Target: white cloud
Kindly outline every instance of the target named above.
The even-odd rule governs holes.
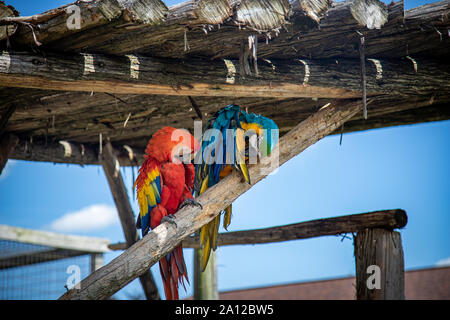
[[[436,265],[438,267],[450,266],[450,257],[448,257],[443,259],[442,259],[437,262]]]
[[[118,222],[118,215],[115,207],[102,204],[95,204],[75,212],[70,212],[52,222],[49,229],[59,232],[84,232],[101,229]]]

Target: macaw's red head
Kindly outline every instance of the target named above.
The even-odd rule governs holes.
[[[146,154],[154,158],[160,162],[166,162],[171,161],[177,163],[183,162],[185,163],[189,163],[194,153],[199,150],[200,146],[198,142],[187,130],[170,127],[164,127],[154,133],[147,146],[146,150]]]

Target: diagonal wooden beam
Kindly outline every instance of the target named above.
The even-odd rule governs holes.
[[[184,239],[209,222],[222,210],[229,205],[245,192],[252,187],[242,181],[242,176],[234,172],[212,188],[208,190],[197,199],[203,205],[203,210],[197,207],[185,207],[176,214],[177,227],[167,223],[163,223],[111,262],[80,282],[80,289],[73,289],[64,294],[60,299],[103,299],[109,297],[137,277],[148,270],[151,266],[176,247]],[[274,163],[281,165],[338,128],[346,121],[362,109],[361,102],[356,101],[343,105],[336,103],[325,106],[301,123],[280,139],[279,143],[275,148],[270,158],[263,158],[259,164],[250,167],[249,171],[254,184],[266,177],[277,167]]]
[[[108,181],[109,186],[115,202],[125,237],[128,246],[131,246],[140,239],[135,224],[135,218],[131,207],[126,189],[120,170],[120,166],[117,158],[114,154],[113,148],[109,140],[103,149],[103,153],[99,155],[101,164],[103,168]],[[159,300],[160,298],[156,284],[150,270],[148,270],[140,275],[140,281],[146,296],[148,300]]]

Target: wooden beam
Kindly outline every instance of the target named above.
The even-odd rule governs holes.
[[[103,36],[103,40],[107,41],[113,37],[116,33],[131,27],[138,27],[148,25],[156,25],[166,18],[168,9],[162,1],[158,0],[95,0],[91,1],[78,1],[46,12],[42,14],[26,17],[10,17],[0,18],[0,25],[17,25],[19,28],[11,39],[11,46],[29,47],[37,43],[46,44],[55,44],[62,39],[67,37],[76,36],[81,33],[88,34],[96,34],[97,37]]]
[[[114,153],[111,143],[108,141],[103,148],[103,152],[99,155],[101,164],[103,168],[106,177],[117,209],[125,238],[128,245],[130,246],[136,242],[139,238],[135,224],[135,217],[129,201],[129,198],[127,192],[120,170],[120,164]]]
[[[34,161],[41,161],[57,163],[80,164],[78,165],[91,164],[100,164],[98,156],[99,149],[98,145],[87,144],[83,144],[67,141],[61,141],[57,143],[53,142],[48,142],[46,145],[44,141],[34,141],[32,144],[29,139],[19,139],[16,147],[11,154],[14,159]],[[143,162],[144,156],[144,149],[133,148],[133,160],[130,160],[130,155],[126,148],[122,145],[114,144],[113,149],[116,156],[121,166],[136,166]]]
[[[391,230],[403,228],[407,222],[407,216],[405,211],[400,209],[385,210],[366,213],[349,215],[315,220],[293,224],[268,228],[221,233],[218,235],[218,246],[237,245],[252,244],[250,245],[287,241],[350,233],[361,231],[367,228],[382,228]],[[198,236],[192,236],[183,240],[183,247],[196,249],[200,248],[200,240]],[[125,242],[108,245],[111,250],[125,250],[128,248]]]
[[[355,239],[356,279],[356,298],[359,300],[405,300],[404,285],[404,258],[401,237],[399,232],[388,230],[375,228],[358,232]]]
[[[51,247],[51,248],[72,250],[77,251],[81,251],[87,253],[91,252],[96,253],[109,252],[108,246],[110,242],[108,239],[68,235],[45,231],[41,231],[8,226],[6,225],[0,225],[0,239],[37,245]]]
[[[40,263],[59,260],[63,259],[85,255],[88,253],[83,251],[63,249],[59,249],[47,248],[48,249],[37,250],[33,250],[12,255],[0,255],[0,270],[11,268],[13,268]],[[102,253],[91,253],[91,255],[102,255]]]
[[[33,36],[29,28],[22,27],[13,39],[15,44],[22,47],[33,43],[34,37],[47,48],[77,51],[97,45],[110,46],[112,42],[123,51],[127,44],[123,45],[121,39],[127,39],[136,33],[163,31],[166,36],[165,40],[172,39],[183,31],[186,26],[190,28],[221,24],[228,20],[241,25],[263,31],[270,31],[285,24],[291,10],[289,0],[273,0],[269,6],[266,2],[255,0],[190,0],[173,6],[168,9],[161,0],[133,0],[129,1],[121,0],[95,0],[88,3],[78,2],[61,7],[44,13],[29,17],[19,17],[15,19],[0,19],[0,24],[27,23],[40,31]],[[75,29],[67,28],[67,22],[72,18],[70,8],[76,6],[79,10],[81,18],[79,27]],[[319,9],[303,7],[296,5],[293,12],[310,12],[314,13]],[[128,52],[135,51],[138,42],[134,42],[134,46],[129,48]],[[153,31],[152,26],[157,27]],[[278,14],[283,11],[284,15]]]
[[[320,19],[325,15],[333,4],[333,0],[291,0],[290,3],[294,12],[302,12],[308,17],[317,23],[320,23]]]
[[[2,114],[0,120],[0,139],[6,130],[8,122],[11,117],[16,109],[16,105],[15,104],[11,104]]]
[[[181,57],[198,55],[210,57],[233,58],[237,59],[239,55],[239,44],[250,35],[255,34],[255,25],[251,23],[248,25],[242,22],[254,21],[258,24],[262,24],[258,15],[266,17],[274,14],[274,10],[263,5],[268,1],[238,1],[232,1],[233,11],[231,16],[217,26],[217,21],[223,20],[227,15],[226,10],[217,10],[216,18],[202,23],[206,19],[197,19],[197,13],[191,10],[189,5],[195,1],[184,2],[169,8],[169,15],[161,27],[154,27],[150,26],[140,30],[133,30],[117,35],[117,41],[102,41],[102,36],[86,39],[84,51],[92,51],[111,54],[122,54],[130,52],[142,52],[152,56]],[[269,32],[258,34],[259,45],[258,52],[258,57],[271,57],[285,55],[292,57],[309,57],[309,51],[315,56],[322,55],[324,50],[333,51],[333,47],[326,44],[337,42],[336,34],[346,39],[334,56],[343,55],[351,50],[348,40],[356,28],[367,29],[365,24],[360,25],[350,12],[351,6],[341,6],[341,2],[308,0],[290,1],[292,14],[289,18],[289,25],[285,25],[286,19],[269,19],[277,27]],[[321,50],[310,50],[306,47],[296,46],[293,51],[291,44],[304,37],[311,41],[311,46],[322,46]],[[254,9],[243,13],[247,19],[238,20],[240,5],[245,2],[255,5]],[[397,21],[399,17],[403,17],[403,2],[400,10],[393,15],[391,8],[396,6],[389,6],[389,20]],[[67,42],[62,42],[65,47],[78,48],[77,39],[67,38]],[[286,1],[276,1],[281,15],[287,10]],[[270,45],[263,45],[266,41],[266,36],[271,38]],[[365,0],[364,3],[372,3],[376,1]],[[329,28],[324,30],[322,23]],[[186,49],[185,38],[189,45]],[[295,50],[303,54],[296,54]],[[52,48],[57,49],[56,44]],[[352,3],[358,1],[348,1]]]
[[[4,1],[0,1],[0,18],[19,16],[19,13],[13,6],[4,4]],[[0,40],[6,39],[8,37],[13,35],[16,29],[14,26],[0,26]]]
[[[99,155],[101,164],[104,170],[119,216],[126,241],[128,246],[131,246],[140,239],[135,224],[135,217],[131,207],[126,189],[120,170],[120,165],[117,158],[114,154],[113,148],[109,140],[103,149],[103,152]],[[141,285],[148,300],[159,300],[160,296],[157,287],[150,270],[147,270],[144,276],[140,278]]]
[[[1,86],[66,91],[102,92],[122,94],[157,94],[183,96],[279,97],[328,98],[356,98],[361,96],[360,71],[360,59],[339,59],[313,60],[303,59],[262,61],[258,64],[259,76],[240,76],[238,61],[178,60],[131,56],[109,56],[89,54],[58,55],[49,53],[44,57],[30,53],[4,51],[0,57],[0,82]],[[406,96],[450,91],[450,84],[446,81],[450,76],[450,64],[427,59],[404,58],[391,60],[381,59],[366,59],[366,74],[367,96],[385,94]]]
[[[13,152],[17,145],[19,140],[15,135],[7,134],[9,135],[3,135],[5,136],[0,135],[0,174],[1,174],[10,156]]]
[[[108,264],[86,278],[80,284],[82,288],[68,291],[59,299],[103,299],[110,296],[144,272],[177,246],[184,239],[214,218],[222,210],[252,187],[242,181],[242,177],[237,172],[233,173],[208,190],[197,199],[203,205],[203,210],[197,207],[185,207],[176,214],[177,227],[168,223],[164,223],[154,229],[141,240]],[[332,104],[322,108],[280,139],[270,157],[263,158],[260,164],[249,167],[249,172],[254,184],[263,179],[280,165],[284,163],[339,127],[359,111],[362,107],[360,102],[354,102],[346,105]]]

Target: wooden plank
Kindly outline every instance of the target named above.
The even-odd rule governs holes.
[[[404,258],[401,237],[399,232],[383,229],[374,228],[376,229],[367,229],[357,233],[355,241],[356,277],[356,296],[358,300],[405,300],[404,285]]]
[[[38,245],[47,246],[52,248],[72,250],[97,253],[104,252],[109,252],[108,246],[110,242],[108,239],[68,235],[45,231],[41,231],[21,228],[4,225],[0,225],[0,239]]]
[[[104,147],[103,152],[99,155],[101,164],[104,170],[119,216],[126,241],[128,246],[132,246],[135,242],[139,240],[139,236],[135,224],[135,217],[131,206],[123,179],[120,170],[120,165],[117,158],[114,154],[113,148],[109,140]],[[140,281],[147,299],[152,300],[159,300],[160,298],[157,287],[150,270],[147,270],[146,275],[140,277]]]
[[[218,236],[218,246],[254,244],[261,244],[312,238],[324,236],[339,235],[361,231],[367,228],[379,228],[392,229],[403,228],[407,222],[407,216],[405,211],[401,209],[395,209],[391,210],[384,210],[365,213],[348,215],[330,218],[326,218],[293,224],[260,229],[239,231],[220,233]],[[200,240],[198,236],[192,236],[183,240],[183,247],[200,249]],[[125,250],[128,248],[125,242],[108,245],[111,250]]]
[[[196,206],[183,207],[176,215],[177,227],[168,223],[163,223],[149,233],[141,240],[108,264],[86,278],[81,283],[81,289],[68,291],[59,299],[103,299],[110,296],[144,272],[179,244],[185,238],[213,219],[219,213],[245,192],[252,187],[242,181],[242,176],[238,172],[234,172],[208,190],[197,199],[203,206],[203,210]],[[270,157],[263,158],[260,164],[249,167],[249,172],[254,184],[260,181],[278,167],[342,125],[346,121],[359,111],[362,107],[360,102],[354,102],[346,105],[332,104],[322,108],[280,139]]]
[[[11,268],[13,268],[40,263],[59,260],[74,257],[85,255],[88,254],[84,251],[73,250],[63,249],[56,249],[51,248],[35,251],[23,252],[17,253],[19,254],[5,256],[3,255],[0,256],[0,270]],[[100,253],[92,253],[94,256]]]
[[[132,56],[109,56],[89,54],[60,55],[47,53],[45,58],[32,53],[4,51],[0,58],[0,79],[2,86],[64,91],[102,92],[121,94],[153,94],[179,96],[207,96],[309,98],[357,98],[361,96],[360,72],[360,59],[336,59],[314,60],[303,59],[262,61],[258,64],[259,76],[240,75],[239,61],[228,60],[224,61],[162,59]],[[395,60],[383,59],[366,59],[366,75],[367,97],[381,94],[392,95],[425,95],[433,93],[450,91],[450,84],[446,81],[450,76],[450,64],[428,59],[413,59],[404,58]]]
[[[59,143],[49,142],[46,145],[44,141],[38,141],[37,139],[31,144],[29,140],[19,139],[16,148],[12,152],[11,156],[15,159],[37,161],[42,161],[58,163],[81,164],[79,165],[90,164],[100,164],[98,156],[99,148],[97,143],[96,147],[91,144],[83,144],[61,140]],[[140,148],[132,148],[133,160],[130,160],[130,155],[123,145],[114,144],[114,153],[118,160],[121,166],[135,166],[138,164],[143,162],[144,150]]]

